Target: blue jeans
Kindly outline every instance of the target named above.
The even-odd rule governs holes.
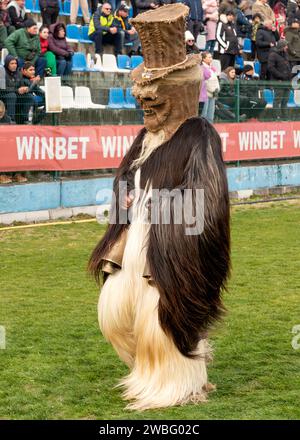
[[[214,53],[214,49],[216,41],[214,40],[210,40],[206,42],[206,44],[205,51],[209,51],[212,55]]]
[[[71,74],[72,70],[72,60],[67,60],[63,57],[57,57],[57,75],[60,76],[67,76]]]
[[[208,99],[204,104],[204,105],[201,116],[206,119],[211,123],[215,122],[214,121],[215,105],[215,98],[208,98]]]
[[[40,77],[44,77],[44,69],[45,71],[47,61],[46,60],[44,57],[38,57],[37,61],[35,63],[35,75],[39,75]],[[21,68],[22,68],[25,62],[24,59],[20,58],[18,58],[18,67]]]

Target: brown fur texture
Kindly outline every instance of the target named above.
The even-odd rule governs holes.
[[[153,279],[160,295],[158,312],[160,324],[166,335],[171,337],[179,351],[185,356],[193,358],[199,340],[206,338],[208,329],[221,317],[224,310],[220,294],[224,288],[229,274],[230,262],[229,200],[225,166],[222,159],[221,142],[218,132],[203,118],[191,118],[183,123],[172,138],[154,151],[141,167],[141,187],[145,188],[150,181],[153,189],[204,189],[204,231],[199,235],[185,235],[186,224],[152,224],[150,228],[147,261]],[[101,272],[102,259],[107,251],[116,241],[122,231],[127,225],[114,224],[109,226],[105,235],[92,254],[89,265],[90,270],[98,280]],[[116,190],[120,179],[128,180],[128,189],[132,186],[134,170],[130,165],[140,154],[145,130],[142,130],[122,162],[116,177],[114,187]],[[118,198],[113,209],[118,209]]]

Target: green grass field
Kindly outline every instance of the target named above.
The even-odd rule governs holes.
[[[234,208],[232,219],[232,249],[233,273],[225,299],[228,315],[212,336],[215,358],[209,369],[210,382],[217,384],[217,391],[211,394],[208,403],[140,413],[125,411],[119,390],[113,388],[119,378],[126,374],[127,369],[119,360],[111,347],[103,339],[98,329],[97,316],[98,289],[85,273],[88,256],[104,229],[96,223],[73,224],[4,231],[0,231],[0,324],[6,328],[7,348],[0,351],[0,418],[19,419],[219,419],[300,419],[300,351],[292,348],[292,327],[300,323],[300,203],[273,203],[262,206]]]

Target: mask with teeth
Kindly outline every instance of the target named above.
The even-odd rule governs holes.
[[[144,124],[148,132],[155,133],[160,133],[160,139],[163,131],[163,142],[169,140],[182,123],[187,119],[198,115],[198,109],[201,73],[200,67],[197,65],[189,69],[173,72],[163,78],[158,79],[150,83],[137,83],[132,87],[132,92],[140,105],[144,112]]]

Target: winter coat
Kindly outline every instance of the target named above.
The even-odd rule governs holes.
[[[266,63],[268,60],[268,55],[270,51],[271,47],[270,45],[272,42],[275,46],[279,38],[278,32],[267,29],[264,25],[260,25],[257,32],[256,37],[256,43],[258,60],[261,62]]]
[[[219,78],[220,83],[220,87],[219,98],[235,97],[234,81],[230,81],[226,73],[225,72],[221,72]]]
[[[137,0],[135,1],[137,12],[137,14],[145,12],[148,10],[152,10],[151,6],[151,3],[158,3],[154,0]]]
[[[288,44],[288,57],[289,61],[300,61],[300,28],[299,30],[291,27],[287,27],[286,29],[285,27],[285,39],[287,40]]]
[[[42,54],[43,54],[47,52],[48,51],[48,47],[49,43],[48,44],[48,39],[45,39],[40,37],[41,55]]]
[[[243,38],[251,38],[252,25],[251,24],[244,14],[240,9],[236,9],[236,22],[237,36]]]
[[[268,69],[269,75],[271,80],[289,81],[292,77],[290,63],[289,63],[287,54],[283,50],[279,51],[276,47],[270,50],[268,61]]]
[[[41,52],[40,44],[40,40],[38,35],[31,36],[26,29],[22,28],[17,30],[8,36],[5,42],[5,46],[8,50],[9,54],[13,55],[15,57],[21,58],[26,61],[30,61],[34,64],[37,60]]]
[[[190,20],[203,21],[203,10],[201,2],[201,0],[184,0],[184,2],[190,9],[189,14],[189,18]]]
[[[286,12],[288,24],[290,24],[291,20],[292,20],[295,18],[299,19],[300,21],[300,9],[297,4],[296,0],[289,0],[287,7],[287,14]]]
[[[39,0],[39,4],[41,11],[47,9],[55,10],[59,10],[59,0]]]
[[[17,92],[17,91],[20,87],[24,85],[22,78],[22,74],[18,68],[15,72],[11,72],[8,68],[9,63],[13,60],[17,58],[11,55],[7,55],[5,59],[4,65],[5,71],[6,86],[5,89],[8,92]]]
[[[236,29],[234,23],[229,23],[221,17],[217,25],[216,38],[219,44],[219,50],[220,54],[225,54],[223,53],[235,55],[239,53],[239,48],[237,34]]]
[[[24,28],[24,23],[29,17],[25,10],[25,6],[24,8],[20,8],[20,7],[16,1],[11,1],[8,6],[7,9],[8,12],[10,17],[11,23],[16,29]]]
[[[202,5],[204,16],[204,20],[206,27],[207,34],[206,35],[206,41],[209,41],[216,40],[216,33],[217,23],[219,19],[218,4],[217,0],[202,0]]]
[[[263,3],[259,0],[258,0],[253,4],[252,11],[252,15],[256,14],[257,13],[261,15],[263,19],[263,21],[268,19],[273,21],[274,23],[275,21],[275,15],[269,4],[265,3]]]
[[[62,38],[58,38],[58,27],[64,27],[65,30],[65,25],[61,23],[55,23],[50,26],[50,31],[48,41],[48,50],[52,51],[56,56],[66,57],[66,58],[73,54],[73,50],[72,49],[68,44],[66,38],[67,37]]]
[[[208,97],[206,85],[205,81],[209,79],[211,77],[211,73],[210,69],[202,64],[201,66],[202,72],[202,80],[200,93],[199,102],[206,102],[208,101]]]

